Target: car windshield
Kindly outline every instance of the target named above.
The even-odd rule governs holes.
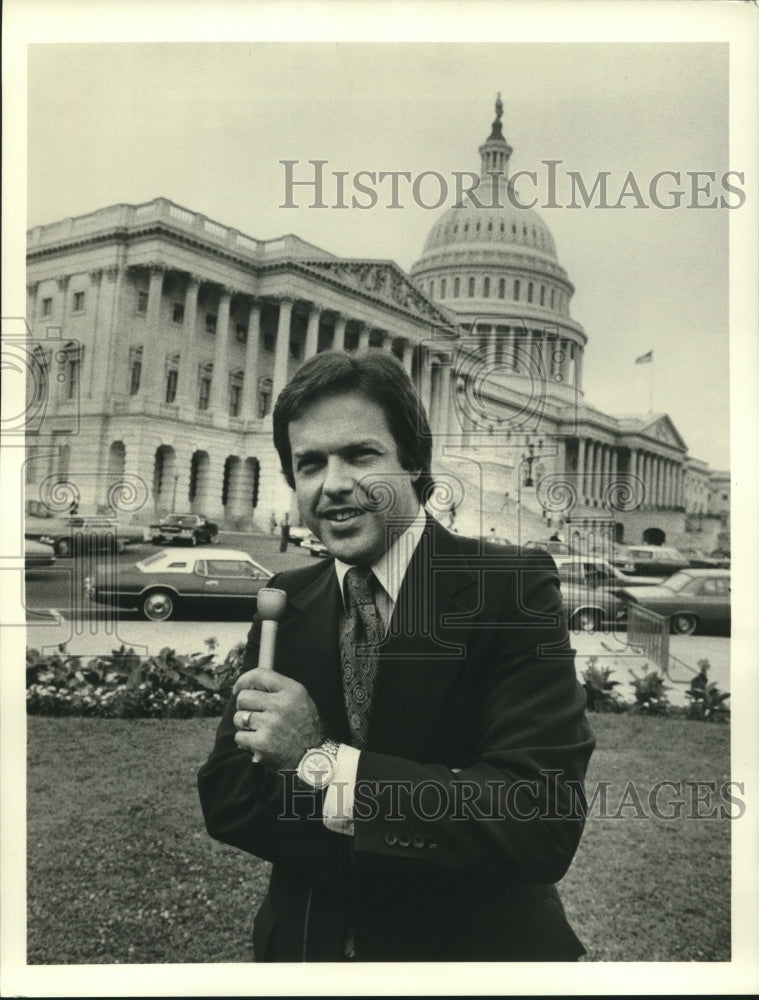
[[[196,522],[196,518],[193,516],[168,515],[164,523],[172,525],[177,525],[181,527],[190,527],[194,526]]]
[[[151,565],[163,561],[165,558],[165,554],[163,551],[159,551],[159,552],[151,554],[141,561],[141,565]]]

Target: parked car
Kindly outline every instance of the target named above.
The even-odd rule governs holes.
[[[602,630],[609,631],[619,628],[626,628],[627,616],[627,606],[611,588],[604,586],[588,587],[576,582],[562,579],[561,584],[562,599],[570,630],[593,632]]]
[[[648,577],[627,575],[606,560],[597,558],[587,558],[575,555],[569,556],[554,555],[553,559],[558,568],[560,577],[563,582],[575,584],[591,588],[605,586],[615,590],[626,587],[657,584],[660,579],[654,576]]]
[[[678,571],[689,567],[689,560],[677,549],[668,546],[642,545],[617,545],[610,551],[610,560],[624,573],[631,575],[643,575],[659,577],[667,577]]]
[[[688,559],[691,568],[730,568],[730,559],[717,553],[713,553],[709,555],[698,549],[681,549],[682,554]]]
[[[53,549],[51,545],[27,538],[24,545],[25,566],[26,570],[34,570],[42,568],[48,568],[52,566],[56,563],[56,559]]]
[[[85,588],[91,600],[98,603],[140,610],[145,618],[152,621],[168,621],[179,609],[199,602],[216,613],[220,609],[242,611],[249,608],[253,614],[257,592],[274,574],[243,551],[213,547],[199,547],[190,552],[182,553],[166,548],[115,574],[101,567],[85,580]]]
[[[218,534],[218,525],[210,521],[202,515],[187,513],[181,514],[173,513],[161,519],[158,523],[150,525],[153,544],[157,545],[180,542],[195,546],[211,544]]]
[[[310,533],[301,539],[300,547],[309,551],[312,556],[321,557],[325,557],[330,554],[325,546],[314,534]]]
[[[553,539],[547,540],[531,540],[524,543],[522,547],[526,549],[538,548],[548,552],[553,555],[571,555],[575,554],[574,549],[568,543]]]
[[[730,574],[729,570],[689,568],[676,573],[656,586],[633,588],[621,591],[619,596],[631,605],[636,604],[653,611],[669,619],[671,632],[679,635],[729,633],[731,621],[730,592]]]
[[[308,538],[313,536],[309,528],[302,526],[297,527],[290,527],[288,535],[289,542],[297,546],[302,545],[303,541]]]
[[[43,518],[28,516],[25,521],[25,538],[43,542],[52,546],[55,554],[60,557],[67,557],[79,549],[110,549],[123,553],[128,546],[145,542],[151,538],[147,528],[141,525],[124,525],[114,519],[103,517],[85,517],[78,514],[63,518]]]

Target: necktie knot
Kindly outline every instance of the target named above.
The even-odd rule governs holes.
[[[345,577],[346,604],[348,609],[361,605],[374,604],[374,575],[369,567],[363,566],[354,566],[349,569]]]

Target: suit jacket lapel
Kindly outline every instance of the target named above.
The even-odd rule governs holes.
[[[477,576],[458,555],[455,539],[428,517],[428,524],[412,559],[402,585],[389,631],[380,653],[380,663],[371,706],[368,748],[420,760],[429,732],[439,716],[439,708],[449,696],[465,665],[468,629],[460,627],[445,627],[447,615],[467,613],[477,601]]]
[[[347,742],[350,738],[344,705],[338,637],[340,605],[340,595],[333,566],[331,564],[314,582],[290,598],[287,616],[279,626],[276,657],[277,669],[301,682],[310,693],[331,736],[339,741]]]

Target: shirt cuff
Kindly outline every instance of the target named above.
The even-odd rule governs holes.
[[[331,831],[351,836],[354,836],[354,821],[353,816],[354,798],[360,752],[357,748],[341,743],[337,751],[334,775],[326,791],[322,807],[324,825]]]

